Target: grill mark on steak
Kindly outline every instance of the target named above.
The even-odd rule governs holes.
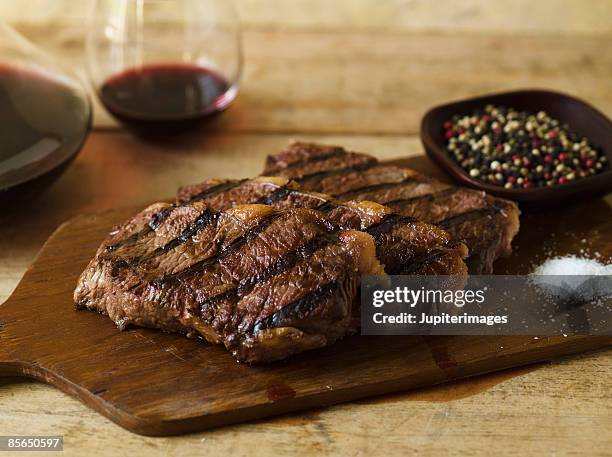
[[[418,257],[414,258],[414,262],[404,268],[395,274],[408,275],[413,273],[419,270],[422,266],[437,260],[448,254],[450,249],[452,249],[451,246],[447,246],[447,248],[441,248],[435,249],[429,252]]]
[[[402,207],[412,204],[425,201],[433,201],[439,198],[449,197],[462,189],[455,187],[449,187],[436,192],[429,193],[414,197],[397,199],[383,203],[388,206],[394,205],[398,205]]]
[[[377,160],[373,158],[368,158],[365,163],[359,164],[354,165],[337,169],[327,170],[316,172],[304,175],[298,178],[294,178],[298,183],[302,183],[307,180],[315,178],[324,178],[354,172],[364,171],[377,165]]]
[[[161,225],[170,215],[177,207],[177,205],[173,204],[170,206],[165,208],[159,212],[155,214],[151,220],[148,225],[152,229],[150,230],[156,231]]]
[[[229,255],[239,249],[246,244],[250,242],[264,231],[276,220],[283,215],[280,213],[273,213],[262,217],[256,226],[249,229],[244,234],[237,238],[229,245],[216,254],[210,257],[197,262],[182,270],[156,279],[151,282],[155,284],[160,285],[168,282],[180,280],[209,266]]]
[[[338,238],[337,234],[338,228],[334,226],[333,231],[327,231],[327,236],[314,238],[298,248],[279,257],[274,263],[255,275],[242,279],[238,287],[208,298],[199,303],[201,311],[205,308],[228,299],[239,297],[251,291],[256,285],[284,272],[295,265],[299,262],[310,258],[318,251],[327,247],[338,243]],[[325,230],[329,230],[329,227],[324,227]]]
[[[265,329],[282,326],[284,321],[299,313],[304,313],[310,311],[320,303],[324,299],[330,297],[338,291],[341,278],[336,279],[338,280],[324,284],[314,291],[310,292],[267,317],[256,322],[253,327],[250,335],[255,335]]]
[[[240,282],[239,288],[239,295],[255,286],[256,284],[281,273],[293,266],[299,261],[308,259],[314,255],[314,253],[338,242],[337,232],[339,231],[339,227],[318,224],[324,231],[325,235],[321,235],[310,240],[303,245],[294,250],[282,255],[271,265],[262,271],[255,275],[244,279]]]
[[[342,205],[340,205],[330,200],[326,200],[323,204],[316,208],[319,211],[326,213],[330,212]]]
[[[256,203],[272,206],[276,203],[280,202],[295,194],[301,194],[302,192],[296,189],[292,189],[286,186],[282,186],[274,191],[273,193],[267,196],[261,197]],[[336,203],[331,200],[324,200],[322,204],[312,209],[325,213],[332,211],[342,205]],[[320,199],[324,199],[323,195]]]
[[[187,202],[192,202],[198,200],[211,197],[230,190],[236,188],[248,180],[246,179],[237,180],[228,182],[224,182],[214,186],[199,193],[190,198]]]
[[[171,240],[162,246],[143,256],[135,262],[135,265],[139,265],[147,261],[157,257],[170,251],[185,243],[201,230],[205,228],[218,219],[220,213],[207,208],[196,219],[193,223],[182,231],[181,235]]]
[[[455,247],[461,244],[461,242],[452,241],[441,247],[432,249],[421,255],[409,257],[409,262],[402,262],[399,267],[397,265],[387,271],[388,274],[397,274],[395,275],[411,274],[418,271],[429,263],[433,262],[447,254]],[[379,223],[374,225],[367,229],[367,232],[377,240],[381,237],[389,233],[400,223],[418,223],[416,219],[398,214],[389,214]]]
[[[112,252],[120,248],[134,243],[150,233],[157,230],[173,211],[177,208],[177,204],[172,204],[153,215],[150,222],[145,225],[141,230],[113,244],[106,246],[105,250],[108,252]]]
[[[248,182],[244,192],[234,195],[228,196],[228,200],[224,201],[223,194],[212,205],[220,205],[220,209],[224,209],[230,205],[250,203],[263,203],[282,208],[293,206],[314,209],[323,213],[330,214],[331,221],[344,229],[355,229],[366,232],[374,236],[378,254],[383,261],[388,274],[403,270],[405,265],[409,265],[421,250],[417,239],[412,240],[409,233],[415,230],[424,230],[425,226],[413,226],[418,222],[416,218],[401,214],[391,219],[387,219],[390,215],[389,209],[382,206],[376,208],[339,202],[328,196],[303,190],[293,181],[287,181],[283,184],[277,184],[273,181],[268,182],[264,180]],[[446,244],[446,240],[441,243],[435,241],[435,237],[442,238],[447,234],[441,233],[435,234],[430,232],[422,242],[425,249],[429,251]],[[405,249],[395,251],[391,241],[386,239],[385,234],[391,231],[395,232],[393,236]],[[441,274],[460,273],[462,262],[456,262],[449,271],[442,267],[437,270]],[[457,251],[454,256],[463,258],[464,254]],[[420,268],[428,266],[421,263]],[[206,186],[206,181],[199,186]],[[401,229],[402,224],[407,228]],[[407,253],[414,253],[410,257]],[[252,199],[252,194],[257,196]],[[401,230],[396,232],[396,227]],[[334,212],[339,209],[338,213]]]
[[[418,175],[412,175],[414,176],[409,176],[399,181],[382,183],[360,187],[352,190],[340,193],[333,195],[337,198],[342,199],[350,199],[353,197],[363,193],[367,193],[381,190],[385,190],[393,188],[402,184],[413,182],[423,181],[423,177]]]
[[[413,223],[418,221],[413,218],[407,216],[403,216],[398,214],[389,214],[384,217],[380,222],[369,227],[368,227],[366,231],[375,238],[379,236],[390,232],[393,228],[395,226],[400,223]]]
[[[239,293],[238,288],[232,288],[220,294],[215,295],[204,300],[198,303],[198,304],[202,313],[206,308],[217,304],[226,300],[238,297]]]
[[[271,194],[261,197],[254,203],[267,205],[271,206],[275,203],[279,201],[283,200],[292,194],[293,190],[285,186],[282,186],[275,190]]]
[[[341,156],[347,155],[347,153],[344,149],[340,147],[335,147],[332,151],[315,156],[311,156],[288,164],[282,169],[290,169],[297,168],[301,167],[305,165],[323,161],[333,158]]]
[[[480,219],[484,217],[491,216],[498,214],[503,210],[495,205],[492,205],[487,207],[472,210],[449,217],[436,222],[434,223],[442,228],[446,228],[466,222],[475,220]]]
[[[445,223],[451,236],[466,243],[470,250],[470,258],[479,259],[470,263],[470,271],[477,274],[493,272],[493,262],[498,258],[511,253],[511,243],[519,228],[519,208],[512,202],[490,196],[478,191],[465,188],[455,188],[462,191],[455,196],[449,189],[452,198],[443,198],[444,194],[438,196],[418,198],[422,196],[421,192],[426,191],[428,195],[436,192],[441,183],[437,180],[420,176],[425,181],[431,184],[432,189],[426,189],[427,185],[413,189],[406,187],[405,191],[401,188],[401,184],[393,184],[388,181],[393,177],[387,176],[390,166],[379,164],[380,171],[377,166],[369,167],[366,178],[371,185],[388,183],[390,189],[383,191],[383,195],[379,198],[375,192],[370,195],[363,193],[357,197],[375,201],[384,205],[389,205],[398,212],[407,215],[415,215],[427,222],[440,226],[437,221],[448,219]],[[315,155],[320,151],[329,150],[330,146],[297,142],[276,155],[268,156],[264,175],[274,174],[289,178],[300,174],[300,168],[293,168],[289,174],[285,173],[286,164],[293,158],[301,159],[310,155]],[[314,179],[302,182],[304,189],[316,192],[325,192],[333,197],[340,195],[342,200],[353,195],[349,190],[351,184],[359,186],[359,171],[351,179],[323,180]],[[365,154],[350,151],[346,151],[345,168],[359,157],[376,159]],[[500,208],[502,217],[491,218],[487,220],[486,216],[496,213],[496,209],[468,214],[475,208],[489,207],[494,205]],[[333,168],[342,167],[343,158],[341,157],[327,167],[326,163],[318,167],[321,173],[326,167],[335,174],[339,172]],[[402,171],[414,174],[414,170],[392,167],[396,169],[395,180]],[[393,186],[398,186],[400,194],[393,197],[385,196],[387,192],[394,193]],[[450,215],[461,211],[467,215],[456,219]],[[473,220],[474,225],[461,223]],[[308,173],[308,166],[304,166],[303,172]],[[482,224],[478,219],[479,213],[483,219]],[[403,195],[407,196],[405,200],[399,199]]]
[[[122,330],[131,325],[161,329],[165,331],[200,335],[211,343],[222,344],[242,362],[255,363],[277,360],[293,354],[331,344],[344,336],[352,327],[360,275],[384,275],[372,236],[365,233],[344,228],[315,210],[299,208],[274,209],[260,205],[247,205],[225,211],[210,205],[200,203],[179,208],[157,232],[163,231],[164,237],[157,236],[144,238],[140,256],[147,254],[181,234],[187,244],[173,252],[161,255],[160,260],[114,273],[113,263],[125,260],[121,253],[98,253],[80,276],[73,298],[79,306],[108,315]],[[161,206],[152,206],[126,221],[110,234],[102,248],[142,227]],[[206,208],[220,212],[219,217],[197,235],[189,238],[195,220],[202,224],[209,214],[203,214]],[[250,196],[240,189],[228,195],[228,205],[237,196],[246,199],[262,197],[261,190],[271,193],[276,187],[268,186]],[[190,276],[198,267],[189,264],[201,261],[216,263]],[[277,329],[269,329],[276,321],[287,324]],[[264,330],[262,334],[252,334],[255,325]],[[321,201],[314,199],[311,206],[321,206]],[[163,281],[178,280],[167,284]]]
[[[433,261],[435,257],[428,257],[423,253],[414,252],[410,249],[395,256],[388,254],[389,248],[389,241],[384,239],[385,235],[400,225],[408,224],[413,225],[417,219],[395,214],[395,218],[388,214],[380,216],[379,222],[362,223],[359,229],[367,231],[374,236],[377,246],[384,250],[378,251],[381,258],[385,258],[385,267],[388,274],[401,274],[406,271],[413,272],[426,267],[429,260]],[[301,197],[309,199],[306,207],[314,207],[314,194],[296,188],[294,182],[290,181],[283,185],[269,187],[267,193],[257,199],[256,203],[281,204],[286,200],[300,207]],[[349,211],[355,211],[355,209],[340,203],[321,194],[315,195],[321,201],[315,209],[325,213],[344,207]],[[218,297],[210,297],[204,305],[208,306],[212,303],[238,295],[236,291],[226,291]],[[449,253],[449,249],[444,247],[446,245],[438,245],[440,256]],[[239,202],[232,200],[233,204],[254,201],[245,194]],[[428,246],[427,252],[434,252],[436,245]],[[260,186],[266,186],[271,183],[262,182]],[[401,239],[404,235],[397,234]],[[363,217],[358,214],[358,218]]]
[[[413,225],[417,220],[411,217],[396,214],[394,218],[389,214],[380,214],[378,222],[370,221],[364,224],[363,216],[357,209],[338,202],[322,194],[313,194],[296,187],[295,182],[290,181],[282,185],[271,186],[263,196],[259,196],[257,200],[249,199],[248,193],[242,196],[242,200],[236,201],[232,200],[232,204],[250,202],[262,203],[274,206],[280,204],[289,203],[296,206],[302,206],[301,203],[306,203],[304,207],[312,208],[325,213],[329,213],[339,208],[345,208],[348,212],[352,212],[361,223],[358,227],[353,226],[349,216],[345,221],[342,217],[350,213],[340,213],[331,218],[340,217],[340,224],[345,228],[356,228],[364,230],[374,236],[377,247],[383,250],[377,251],[384,260],[386,271],[390,274],[399,274],[403,271],[416,271],[427,266],[428,258],[411,250],[417,246],[412,246],[413,242],[408,242],[410,250],[399,252],[395,255],[389,253],[390,247],[389,240],[385,240],[385,234],[395,230],[398,225]],[[431,252],[437,247],[431,244],[426,251]],[[449,253],[448,249],[444,249],[443,245],[438,245],[444,253]],[[403,234],[398,233],[399,240],[405,239]],[[259,185],[264,186],[271,184],[261,181]],[[411,176],[403,178],[406,182],[412,179]],[[321,202],[314,206],[317,199]],[[341,224],[349,223],[349,227]],[[227,297],[232,294],[228,290]],[[415,261],[416,265],[410,266]],[[259,195],[253,187],[254,192]],[[381,206],[381,211],[385,210]],[[408,252],[413,252],[409,256]]]
[[[303,191],[289,187],[291,183],[290,181],[289,183],[275,190],[269,195],[262,197],[255,202],[257,203],[272,206],[276,203],[280,202],[295,194],[301,194],[307,196]],[[327,213],[339,207],[340,205],[328,199],[321,195],[320,198],[324,200],[322,204],[312,209],[325,213]]]
[[[137,232],[113,244],[106,246],[105,249],[108,252],[112,252],[116,250],[121,247],[134,243],[140,239],[144,236],[152,231],[148,224],[144,228]]]

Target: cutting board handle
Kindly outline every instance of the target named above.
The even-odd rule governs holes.
[[[528,337],[430,337],[351,337],[327,348],[264,367],[254,367],[238,364],[224,348],[153,330],[139,329],[120,333],[112,321],[95,313],[74,310],[73,291],[79,276],[112,226],[138,210],[131,209],[77,218],[61,227],[53,234],[8,301],[0,307],[0,374],[30,377],[48,383],[77,398],[115,422],[134,432],[151,435],[166,435],[191,432],[218,426],[432,384],[457,378],[535,362],[612,344],[611,337],[532,338]]]
[[[49,354],[50,350],[58,345],[58,334],[61,334],[59,327],[64,329],[64,335],[68,335],[66,325],[62,318],[63,309],[46,312],[40,309],[42,302],[41,295],[65,295],[67,291],[71,297],[74,284],[61,284],[51,279],[62,261],[73,256],[76,270],[85,268],[83,264],[86,259],[78,259],[72,251],[66,249],[65,233],[72,224],[83,222],[84,217],[80,216],[59,226],[44,244],[33,263],[27,270],[10,297],[0,307],[0,375],[25,376],[47,381],[49,376],[43,362],[45,354]],[[54,328],[55,341],[49,337],[49,328]],[[72,303],[65,303],[70,307]]]
[[[7,301],[0,306],[0,376],[22,376],[38,378],[36,364],[34,360],[30,360],[24,359],[23,354],[29,352],[21,350],[27,343],[27,335],[21,335],[17,328],[20,321],[18,306],[12,298],[16,294],[14,293]]]

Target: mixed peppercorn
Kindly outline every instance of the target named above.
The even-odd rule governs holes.
[[[471,116],[455,116],[443,125],[448,150],[454,159],[470,176],[483,182],[511,189],[542,187],[557,185],[599,173],[607,167],[607,159],[601,150],[557,120],[542,111],[535,113],[520,111],[505,107],[488,105],[485,109],[475,110]]]

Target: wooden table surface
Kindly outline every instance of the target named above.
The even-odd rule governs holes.
[[[47,193],[27,207],[0,217],[0,302],[7,298],[49,234],[65,220],[80,213],[149,202],[172,195],[177,186],[210,177],[245,177],[258,173],[266,154],[280,149],[292,138],[338,143],[387,159],[423,154],[417,134],[420,117],[428,107],[445,101],[491,91],[537,86],[570,92],[592,103],[610,116],[612,112],[612,3],[608,0],[582,2],[578,0],[489,2],[485,0],[427,2],[422,0],[356,0],[336,3],[322,0],[237,0],[244,26],[246,66],[242,88],[234,107],[198,134],[149,143],[123,130],[96,105],[95,127],[77,161]],[[74,400],[43,384],[13,379],[0,379],[0,435],[64,435],[66,455],[222,455],[290,455],[300,452],[317,455],[421,454],[502,455],[612,455],[612,349],[414,392],[347,404],[325,409],[174,438],[145,438],[125,431]],[[34,0],[38,13],[31,16],[5,1],[0,13],[33,40],[76,69],[82,67],[82,5],[87,2]]]

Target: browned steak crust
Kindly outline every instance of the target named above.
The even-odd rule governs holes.
[[[431,224],[422,222],[412,217],[402,216],[379,204],[365,201],[351,201],[341,202],[323,194],[304,191],[293,181],[283,178],[260,177],[252,180],[211,180],[179,189],[177,199],[178,203],[202,201],[219,210],[227,209],[239,204],[256,203],[270,205],[282,209],[297,207],[316,209],[324,213],[329,220],[343,229],[352,229],[364,231],[374,236],[378,257],[385,266],[385,271],[389,274],[427,274],[466,275],[467,269],[463,260],[467,255],[467,248],[461,243],[453,242],[447,232]]]
[[[183,205],[154,204],[111,232],[79,279],[74,295],[77,306],[107,314],[121,329],[130,324],[201,336],[214,343],[222,343],[242,362],[261,362],[275,360],[306,350],[325,346],[344,336],[354,325],[353,309],[356,302],[361,274],[384,274],[376,256],[373,238],[364,232],[342,229],[316,210],[296,208],[281,210],[262,205],[243,205],[224,211],[218,211],[202,200]]]
[[[435,224],[450,233],[453,239],[467,244],[470,252],[468,263],[471,273],[478,274],[492,273],[495,259],[511,253],[511,243],[519,228],[519,210],[515,203],[490,196],[483,192],[449,185],[422,175],[410,169],[380,164],[369,155],[347,151],[340,147],[295,142],[282,152],[268,157],[264,174],[278,176],[296,180],[302,189],[329,194],[339,200],[370,200],[388,206],[399,214]]]

